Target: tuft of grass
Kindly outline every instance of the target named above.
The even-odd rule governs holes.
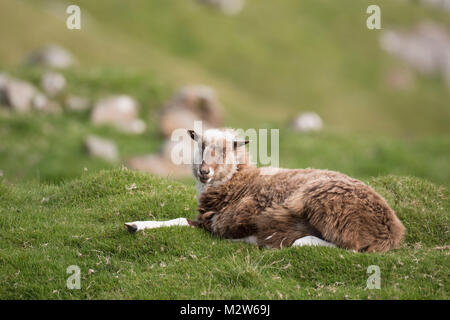
[[[332,248],[289,248],[281,250],[269,250],[216,238],[199,229],[178,227],[162,228],[131,235],[123,229],[123,222],[138,220],[161,220],[179,217],[195,218],[196,198],[194,188],[168,179],[157,178],[123,169],[116,169],[84,174],[77,179],[58,184],[43,184],[31,183],[15,185],[2,178],[0,182],[0,280],[0,298],[6,299],[323,299],[449,299],[449,245],[450,213],[449,190],[418,178],[387,176],[369,179],[368,183],[384,196],[407,228],[405,243],[400,249],[383,254],[363,254]],[[81,270],[81,290],[73,290],[66,288],[67,267],[77,265]],[[369,265],[378,265],[381,271],[381,290],[367,290],[366,285]],[[134,183],[137,189],[129,188]]]

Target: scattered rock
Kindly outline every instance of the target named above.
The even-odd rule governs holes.
[[[177,91],[169,102],[168,107],[181,107],[191,111],[199,115],[202,119],[207,121],[214,125],[218,125],[222,123],[222,113],[221,106],[217,98],[215,90],[209,86],[201,85],[189,85],[181,88]]]
[[[201,120],[197,115],[190,111],[182,108],[172,108],[163,112],[160,117],[159,123],[159,127],[161,132],[165,137],[169,138],[174,130],[181,128],[193,128],[195,120]],[[209,125],[206,121],[203,125],[203,130],[207,130]]]
[[[165,105],[160,115],[160,129],[163,135],[167,137],[171,136],[173,130],[180,128],[192,128],[195,120],[202,120],[204,129],[211,127],[220,127],[223,123],[222,108],[213,89],[207,86],[197,85],[181,87]]]
[[[156,175],[165,177],[170,176],[176,178],[181,178],[190,176],[191,172],[189,165],[176,165],[169,160],[165,159],[162,155],[156,154],[147,155],[139,156],[128,159],[127,166],[131,169],[154,174]]]
[[[432,6],[438,9],[442,9],[450,12],[450,0],[421,0],[422,3],[429,6]]]
[[[0,81],[0,103],[5,105],[11,108],[16,111],[21,112],[31,111],[33,99],[37,93],[35,87],[27,82],[7,77],[3,75]]]
[[[39,49],[35,50],[28,56],[27,61],[28,64],[37,65],[43,65],[54,68],[58,68],[62,69],[70,67],[74,64],[74,59],[70,52],[62,47],[57,45],[51,44]]]
[[[96,157],[112,162],[116,162],[118,159],[118,152],[116,144],[113,141],[102,138],[95,136],[87,136],[84,141],[84,145],[88,153],[92,156]]]
[[[65,88],[66,86],[66,82],[65,78],[62,74],[54,72],[45,72],[41,78],[41,85],[44,90],[48,95],[52,97],[56,96],[62,92]]]
[[[31,84],[27,82],[6,76],[3,73],[0,77],[0,104],[10,107],[13,110],[19,112],[28,112],[34,109],[40,111],[55,113],[60,111],[60,106],[55,101],[51,101]]]
[[[88,110],[90,107],[90,100],[87,98],[79,96],[69,95],[71,96],[66,97],[65,101],[64,102],[65,106],[68,110],[75,111],[81,111]]]
[[[146,125],[145,121],[144,121],[141,119],[135,119],[137,120],[132,121],[129,125],[124,128],[125,131],[130,133],[141,134],[145,132],[147,126]]]
[[[244,6],[245,2],[244,0],[197,0],[200,2],[217,8],[223,12],[224,14],[231,15],[236,15],[241,12]]]
[[[293,129],[297,131],[302,132],[320,131],[323,127],[323,123],[321,118],[317,113],[311,112],[300,113],[293,121],[292,124]]]
[[[414,68],[421,73],[429,75],[434,74],[442,74],[450,87],[450,36],[443,27],[431,22],[422,22],[412,29],[408,31],[387,31],[382,34],[380,41],[382,48],[388,52],[400,58],[409,64]]]
[[[93,110],[91,116],[91,121],[95,124],[100,125],[107,124],[115,126],[118,129],[125,132],[138,134],[144,132],[146,128],[145,122],[137,118],[138,114],[138,106],[136,101],[132,97],[124,95],[114,96],[98,101]]]
[[[191,177],[191,166],[190,168],[191,155],[188,151],[193,149],[194,145],[193,141],[188,137],[186,132],[186,139],[181,142],[174,142],[168,139],[164,143],[161,152],[154,154],[139,156],[131,158],[127,161],[127,166],[132,169],[154,174],[156,175],[165,177],[170,176],[177,178]],[[182,152],[187,152],[187,159],[182,158],[183,154]],[[184,146],[179,144],[182,143],[190,143],[190,146]],[[172,159],[172,154],[176,157],[181,157],[178,159]],[[187,147],[187,150],[182,148]]]
[[[174,142],[169,139],[165,141],[161,151],[159,153],[139,156],[128,159],[127,166],[132,169],[153,174],[164,177],[171,176],[177,178],[191,177],[191,172],[190,163],[192,159],[192,155],[189,151],[194,149],[194,143],[186,133],[185,139],[179,142]],[[186,158],[183,158],[183,152],[186,152]],[[183,143],[188,143],[191,145],[183,145]]]

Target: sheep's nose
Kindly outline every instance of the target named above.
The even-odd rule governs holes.
[[[200,174],[205,176],[209,174],[210,173],[210,169],[208,168],[200,168]]]

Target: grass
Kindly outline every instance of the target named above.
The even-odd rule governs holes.
[[[402,248],[385,254],[365,254],[330,248],[292,248],[280,250],[259,249],[250,245],[215,238],[200,229],[174,227],[147,231],[133,235],[123,230],[123,222],[141,219],[168,219],[182,216],[194,218],[196,203],[194,188],[170,180],[158,178],[125,170],[116,169],[93,174],[85,174],[81,178],[58,185],[12,185],[3,179],[0,185],[0,226],[2,231],[0,245],[0,296],[5,299],[215,299],[383,299],[449,299],[449,289],[449,190],[421,179],[386,176],[370,179],[369,183],[387,199],[407,228],[406,240]],[[81,269],[81,290],[66,289],[66,268],[77,264]],[[381,270],[381,290],[366,290],[367,267],[371,265],[378,265]],[[137,189],[126,188],[135,182]]]
[[[297,0],[248,0],[246,8],[238,17],[228,17],[188,0],[143,1],[97,0],[73,0],[82,7],[82,30],[72,31],[65,29],[66,7],[56,0],[1,0],[0,5],[0,70],[38,85],[44,69],[27,67],[22,64],[24,56],[33,49],[48,43],[59,43],[74,53],[79,64],[63,72],[69,86],[60,98],[70,93],[86,96],[92,101],[111,94],[130,94],[139,101],[141,117],[149,126],[143,135],[135,136],[122,133],[110,127],[95,127],[89,123],[89,112],[64,112],[58,115],[16,114],[0,107],[0,264],[0,299],[238,299],[449,299],[450,129],[450,93],[443,78],[413,74],[413,87],[406,90],[395,90],[386,84],[385,78],[391,69],[409,69],[379,48],[380,32],[365,29],[366,9],[370,1]],[[178,86],[191,83],[203,83],[214,87],[226,110],[226,124],[233,127],[280,129],[280,166],[293,168],[310,167],[337,170],[366,181],[387,199],[407,228],[407,236],[403,248],[384,254],[362,254],[328,248],[292,248],[280,250],[261,250],[249,245],[217,239],[200,230],[176,227],[130,235],[122,228],[125,221],[196,216],[196,200],[192,179],[183,183],[118,169],[127,157],[157,151],[163,141],[158,133],[156,112]],[[381,0],[376,2],[382,8],[382,28],[406,27],[430,19],[450,28],[450,19],[446,13],[413,2]],[[83,139],[89,133],[116,140],[120,153],[120,163],[111,164],[87,156],[83,149]],[[306,110],[316,111],[324,118],[324,132],[300,135],[289,129],[287,124],[294,114]],[[377,264],[381,270],[381,290],[366,290],[367,268]],[[67,269],[71,264],[81,267],[81,290],[66,289]],[[135,182],[138,189],[127,190]]]

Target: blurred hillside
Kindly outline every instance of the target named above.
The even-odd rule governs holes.
[[[35,178],[52,181],[77,176],[84,166],[92,169],[110,166],[104,162],[91,159],[81,152],[82,136],[92,132],[115,139],[123,157],[158,150],[161,141],[156,129],[155,112],[179,85],[199,83],[215,88],[225,109],[225,124],[233,127],[280,128],[280,165],[291,167],[318,167],[339,170],[361,178],[388,173],[420,176],[442,184],[450,184],[450,90],[442,76],[424,76],[411,69],[407,64],[383,51],[380,46],[381,31],[366,29],[366,9],[371,1],[293,0],[248,0],[244,9],[238,16],[228,16],[192,0],[141,1],[99,0],[71,1],[82,8],[82,30],[68,30],[65,25],[67,2],[54,0],[2,0],[0,4],[0,70],[38,84],[42,69],[23,66],[24,57],[34,49],[49,43],[60,44],[73,53],[79,64],[64,72],[70,92],[86,95],[93,100],[108,94],[131,94],[141,103],[141,115],[149,124],[147,131],[141,136],[124,135],[107,128],[95,128],[87,122],[87,113],[53,116],[13,116],[8,113],[1,116],[3,144],[0,148],[0,169],[10,172],[10,177]],[[450,30],[450,14],[416,1],[391,1],[376,1],[382,7],[382,29],[411,27],[422,21],[433,21]],[[324,119],[325,133],[302,136],[287,129],[288,123],[300,111],[315,111]],[[389,80],[398,70],[408,75],[410,84],[403,88],[396,88]],[[67,129],[64,136],[57,133]]]
[[[82,29],[78,31],[65,29],[66,3],[59,1],[37,0],[2,0],[0,14],[0,26],[2,42],[0,49],[1,66],[17,65],[26,53],[44,43],[53,42],[61,44],[74,52],[82,68],[89,69],[93,67],[108,65],[153,73],[174,85],[196,82],[209,84],[216,88],[228,109],[229,125],[252,126],[268,122],[283,123],[300,110],[314,110],[320,113],[328,127],[346,131],[365,131],[410,135],[418,135],[450,132],[450,92],[442,79],[428,78],[416,75],[414,89],[402,91],[391,89],[385,82],[386,74],[401,62],[382,51],[379,45],[380,31],[367,29],[365,24],[368,16],[365,12],[370,1],[308,1],[285,0],[281,1],[249,0],[241,14],[230,17],[200,5],[196,1],[174,0],[156,1],[120,0],[72,1],[82,8]],[[408,27],[425,19],[437,21],[450,27],[450,15],[446,12],[411,1],[376,1],[382,9],[382,27]]]

